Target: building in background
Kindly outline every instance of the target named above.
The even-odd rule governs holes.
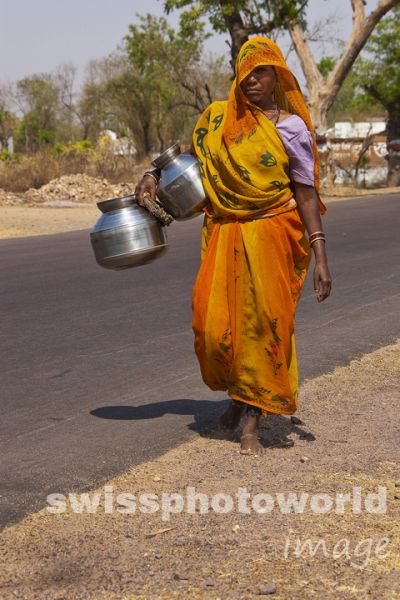
[[[335,185],[353,185],[366,188],[370,187],[385,186],[388,172],[387,160],[386,127],[385,121],[372,119],[367,121],[353,123],[349,121],[343,122],[338,122],[317,139],[321,162],[321,181],[326,188]]]

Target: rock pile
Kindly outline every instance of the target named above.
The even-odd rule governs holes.
[[[51,181],[37,190],[33,188],[23,193],[13,193],[0,189],[0,206],[16,206],[27,205],[34,206],[45,203],[53,203],[57,205],[62,202],[68,203],[85,204],[93,203],[108,199],[132,194],[136,186],[135,183],[128,183],[112,184],[106,179],[97,177],[93,177],[85,174],[76,174],[72,175],[65,175]]]
[[[80,203],[91,203],[115,197],[132,194],[136,186],[132,183],[112,184],[106,179],[91,176],[84,174],[78,174],[74,175],[66,175],[51,181],[47,184],[38,189],[31,189],[24,193],[24,197],[31,201],[37,202],[56,201],[70,201]]]
[[[0,188],[0,206],[17,206],[23,205],[27,202],[23,194],[18,194],[7,192]]]

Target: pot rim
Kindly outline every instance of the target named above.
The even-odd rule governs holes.
[[[116,210],[125,208],[130,207],[138,203],[136,201],[136,195],[132,194],[126,196],[113,198],[99,202],[98,201],[97,206],[103,214]]]

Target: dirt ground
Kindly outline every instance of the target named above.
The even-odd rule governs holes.
[[[90,228],[94,226],[101,213],[97,208],[95,202],[115,196],[130,194],[135,187],[134,183],[113,185],[108,184],[106,180],[91,177],[86,176],[65,176],[48,184],[37,190],[31,190],[22,195],[13,194],[0,190],[0,239],[53,234]],[[368,195],[374,193],[391,193],[400,192],[400,188],[384,188],[380,190],[358,190],[354,188],[338,187],[324,194],[323,198],[327,203],[344,200],[350,197]]]
[[[96,206],[65,208],[8,206],[0,207],[0,239],[43,235],[47,235],[89,228],[93,227],[101,213]]]
[[[0,544],[0,597],[48,600],[115,600],[188,598],[193,599],[251,599],[272,593],[276,599],[355,599],[392,600],[400,598],[400,493],[398,411],[400,396],[400,342],[378,350],[301,386],[301,406],[296,424],[286,417],[274,416],[264,420],[262,439],[266,452],[259,458],[239,455],[237,440],[220,440],[215,427],[197,432],[199,436],[150,462],[143,463],[88,494],[94,513],[78,512],[81,496],[70,496],[65,502],[65,512],[50,514],[46,509],[3,531]],[[304,512],[287,503],[290,494],[308,494]],[[189,498],[194,493],[206,494],[201,508],[199,498],[192,507]],[[350,494],[347,503],[340,499],[340,494]],[[160,510],[149,512],[149,505]]]

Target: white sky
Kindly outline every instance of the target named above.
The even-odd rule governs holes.
[[[50,72],[63,63],[71,63],[78,67],[82,75],[85,66],[91,59],[104,57],[116,48],[128,31],[128,25],[137,21],[136,13],[144,14],[149,12],[159,16],[163,15],[163,2],[158,0],[66,0],[0,0],[1,15],[0,26],[0,82],[11,82],[35,73]],[[350,0],[310,0],[308,14],[310,25],[335,13],[338,20],[332,27],[332,36],[346,38],[351,28],[351,15]],[[219,54],[227,52],[226,36],[214,35],[206,44],[206,50]],[[377,4],[377,0],[368,0],[366,8],[368,13]],[[179,15],[175,14],[168,18],[172,25],[177,25]],[[332,49],[326,48],[325,54],[332,53]]]

